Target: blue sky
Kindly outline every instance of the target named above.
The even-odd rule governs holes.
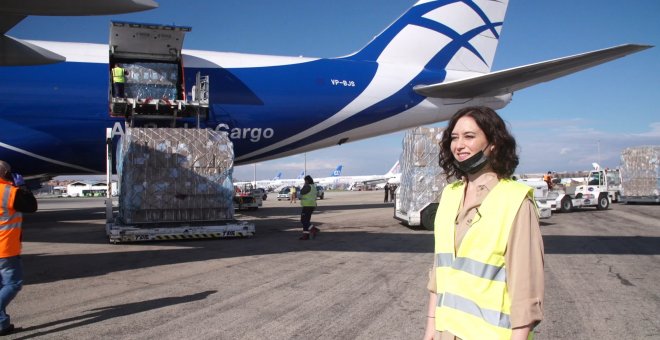
[[[343,0],[329,1],[293,0],[282,2],[259,0],[189,1],[157,0],[161,7],[147,12],[110,16],[78,17],[28,17],[7,34],[24,39],[107,43],[109,20],[119,20],[192,26],[192,32],[187,35],[183,48],[248,53],[318,57],[333,57],[345,55],[359,49],[417,1],[413,0]],[[508,123],[519,144],[521,160],[518,172],[572,171],[589,169],[592,162],[599,161],[603,166],[617,167],[621,149],[630,146],[660,144],[660,53],[660,46],[568,76],[516,92],[511,103],[499,112]],[[605,1],[581,0],[532,1],[510,0],[493,71],[628,43],[660,45],[660,0]],[[339,163],[344,165],[344,175],[384,174],[400,156],[403,132],[388,135],[256,164],[257,179],[272,178],[279,170],[288,178],[295,177],[306,164],[309,174],[326,177]],[[256,166],[236,166],[235,178],[252,179]]]

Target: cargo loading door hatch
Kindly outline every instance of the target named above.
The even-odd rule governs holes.
[[[136,120],[171,120],[174,127],[178,118],[195,117],[199,119],[206,119],[208,114],[208,95],[209,85],[208,76],[194,75],[196,83],[193,89],[185,89],[185,77],[181,54],[185,33],[191,31],[191,27],[135,23],[113,21],[110,25],[109,62],[110,96],[110,115],[114,117],[125,117],[131,123]],[[189,98],[186,93],[193,93]],[[115,69],[119,66],[123,71]]]

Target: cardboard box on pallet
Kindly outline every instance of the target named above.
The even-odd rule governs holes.
[[[439,164],[439,146],[443,129],[438,128],[418,127],[406,131],[403,141],[403,150],[400,160],[402,174],[399,195],[400,205],[398,209],[403,212],[418,211],[423,208],[430,202],[437,202],[447,182],[443,171]]]
[[[118,171],[120,179],[119,216],[126,223],[193,222],[230,220],[234,218],[232,173],[233,159],[233,147],[226,133],[205,129],[145,128],[128,128],[118,147]]]
[[[620,166],[622,184],[621,185],[621,196],[656,196],[660,195],[660,146],[638,146],[624,149],[621,154],[621,168]]]

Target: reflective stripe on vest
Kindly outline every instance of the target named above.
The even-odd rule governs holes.
[[[116,67],[112,69],[113,81],[113,82],[118,83],[124,83],[125,81],[125,76],[124,69],[120,67]]]
[[[0,182],[0,200],[0,258],[5,258],[20,255],[21,248],[22,214],[13,209],[13,203],[18,189],[4,181]]]
[[[491,325],[503,328],[511,328],[511,322],[508,314],[504,314],[497,311],[480,308],[477,304],[472,301],[450,293],[445,293],[439,303],[447,307],[462,311],[482,319]]]
[[[508,180],[501,180],[488,195],[479,208],[480,219],[473,223],[463,239],[459,248],[455,252],[455,220],[463,197],[465,185],[460,182],[449,185],[444,189],[435,222],[435,250],[437,263],[436,276],[438,300],[436,310],[436,329],[440,331],[448,331],[464,340],[477,339],[510,339],[512,333],[510,317],[511,302],[506,285],[506,270],[504,258],[510,230],[521,203],[527,197],[534,197],[531,187]]]
[[[302,196],[301,199],[301,206],[315,207],[316,205],[317,191],[315,184],[310,184],[310,191]]]
[[[441,267],[450,267],[459,268],[462,270],[475,276],[490,280],[505,282],[506,275],[506,271],[503,266],[496,266],[480,262],[467,258],[461,258],[453,259],[453,253],[444,253],[442,254],[436,254],[438,266]]]

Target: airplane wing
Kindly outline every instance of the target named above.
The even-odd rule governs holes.
[[[539,83],[546,82],[579,71],[653,47],[648,45],[627,44],[614,47],[556,59],[490,73],[475,77],[430,85],[418,85],[413,88],[420,95],[436,98],[467,98],[497,96],[513,92]]]
[[[113,1],[101,0],[70,0],[62,2],[43,0],[24,0],[20,1],[0,1],[0,66],[18,66],[48,64],[65,61],[65,57],[22,40],[14,38],[5,34],[7,32],[26,17],[30,15],[59,16],[88,15],[103,15],[124,13],[147,10],[158,7],[157,3],[152,0],[117,0]]]
[[[157,8],[158,4],[152,0],[115,0],[111,1],[105,0],[74,0],[60,1],[38,0],[28,0],[14,1],[8,0],[0,2],[0,13],[6,14],[52,16],[72,16],[101,15],[120,14],[147,10]]]

